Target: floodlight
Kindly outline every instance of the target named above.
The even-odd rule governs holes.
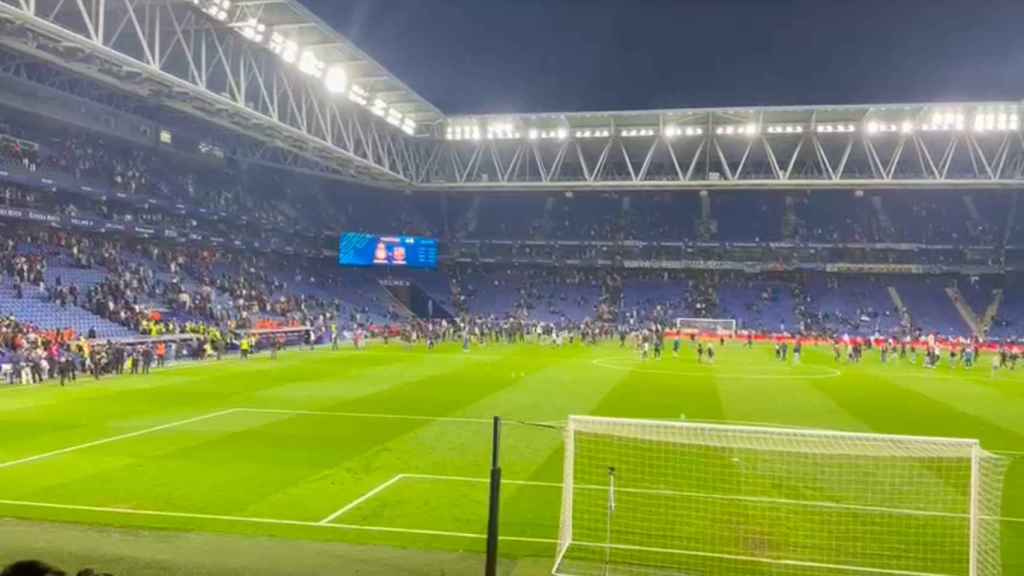
[[[283,45],[281,51],[281,56],[284,61],[288,63],[295,63],[299,53],[299,49],[298,44],[294,41],[286,41]]]
[[[305,49],[300,56],[298,66],[300,70],[305,73],[318,78],[322,77],[324,70],[324,65],[310,49]]]
[[[327,90],[332,93],[342,93],[346,90],[348,82],[346,70],[340,65],[335,65],[327,69],[324,79],[324,83]]]

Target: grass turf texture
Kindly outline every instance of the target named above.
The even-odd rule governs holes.
[[[477,574],[486,521],[487,483],[491,415],[506,417],[502,462],[507,482],[503,488],[502,523],[504,574],[541,574],[549,570],[557,534],[563,440],[556,430],[514,424],[515,420],[554,423],[572,414],[757,423],[885,433],[980,438],[985,449],[1024,452],[1024,371],[989,374],[987,357],[972,372],[943,366],[931,371],[899,361],[882,366],[873,352],[859,365],[833,364],[829,349],[805,349],[802,365],[779,364],[768,346],[747,350],[734,343],[719,350],[714,367],[697,365],[694,352],[686,347],[681,357],[644,362],[616,345],[556,349],[529,344],[480,346],[465,354],[452,344],[430,352],[377,345],[366,351],[289,352],[275,362],[266,357],[178,367],[142,378],[81,379],[68,389],[51,385],[0,390],[0,516],[32,521],[35,546],[0,538],[0,562],[32,552],[50,557],[92,559],[81,533],[54,521],[136,530],[134,538],[168,539],[184,530],[213,538],[294,539],[296,555],[307,555],[314,541],[351,543],[335,558],[363,566],[358,573],[371,574],[382,546],[403,548],[379,574]],[[1024,519],[1024,453],[1016,454],[1006,480],[1003,517]],[[1024,520],[1002,522],[1005,574],[1024,573]],[[228,568],[201,570],[203,551],[171,560],[189,564],[189,573],[230,573]],[[97,557],[116,571],[117,553]],[[213,553],[234,547],[206,545]],[[129,562],[133,574],[145,571]]]

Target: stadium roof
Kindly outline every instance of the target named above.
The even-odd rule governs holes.
[[[240,21],[252,17],[257,18],[273,31],[279,32],[302,47],[314,50],[319,59],[327,64],[343,64],[351,81],[360,84],[375,96],[385,99],[390,107],[413,119],[419,125],[429,125],[444,120],[444,114],[344,36],[322,20],[297,0],[237,0],[233,5],[239,9],[235,14],[235,20]]]
[[[120,3],[95,0],[106,9],[94,11],[66,0],[0,0],[0,45],[157,104],[209,121],[245,136],[243,144],[232,148],[239,158],[320,171],[324,174],[387,187],[447,189],[570,189],[887,188],[979,187],[1019,189],[1024,181],[1024,108],[1021,101],[708,108],[447,116],[296,0],[159,0]]]
[[[647,127],[660,128],[671,124],[715,127],[749,123],[767,126],[775,124],[812,126],[839,123],[855,123],[858,129],[865,123],[872,121],[892,123],[913,122],[915,127],[925,124],[961,123],[961,127],[969,128],[978,113],[997,112],[1015,113],[1020,111],[1021,101],[991,101],[987,102],[940,102],[794,106],[734,106],[730,107],[536,113],[481,114],[453,115],[447,117],[449,125],[482,124],[484,129],[490,124],[510,123],[541,128],[618,128]],[[934,122],[932,115],[941,114],[943,119]],[[953,115],[948,123],[944,120],[947,114]]]

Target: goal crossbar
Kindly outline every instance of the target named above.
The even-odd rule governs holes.
[[[617,435],[633,435],[639,439],[651,436],[639,430],[667,428],[688,429],[696,431],[719,431],[731,433],[747,433],[751,435],[785,438],[802,437],[808,438],[815,437],[840,438],[852,441],[915,443],[923,445],[934,444],[947,447],[956,446],[968,451],[980,446],[980,440],[964,438],[904,435],[890,435],[877,433],[850,431],[836,431],[813,428],[788,428],[764,426],[736,425],[679,420],[627,419],[593,416],[574,416],[569,417],[570,427],[577,431],[606,431],[608,426],[627,422],[634,425],[639,425],[636,431],[617,431]]]
[[[675,318],[675,325],[676,329],[685,331],[735,334],[737,330],[737,321],[734,319],[718,318]]]

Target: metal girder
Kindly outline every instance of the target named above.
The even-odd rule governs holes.
[[[204,119],[280,149],[280,156],[296,155],[326,165],[330,171],[373,184],[405,188],[418,170],[409,151],[413,140],[360,107],[340,97],[328,94],[321,84],[280,61],[276,55],[248,41],[231,28],[215,23],[184,0],[0,0],[0,44],[12,50],[47,62],[122,91]]]
[[[585,116],[589,129],[567,121],[563,115],[553,124],[540,123],[541,128],[510,127],[507,117],[502,119],[505,132],[488,137],[485,123],[477,137],[456,139],[437,138],[422,144],[431,147],[428,157],[438,159],[417,175],[416,186],[429,189],[580,189],[767,189],[1024,188],[1024,137],[1019,130],[974,130],[968,127],[944,129],[919,129],[917,124],[893,131],[891,123],[864,129],[873,115],[867,108],[855,122],[827,121],[843,130],[826,132],[817,128],[819,121],[809,117],[807,123],[795,117],[770,123],[764,115],[723,117],[719,112],[705,113],[667,131],[664,117],[648,129],[617,126],[611,117],[595,122],[594,115]],[[515,160],[515,164],[464,162],[481,154]],[[752,126],[757,128],[725,134],[722,126]],[[692,127],[688,136],[680,127]]]

